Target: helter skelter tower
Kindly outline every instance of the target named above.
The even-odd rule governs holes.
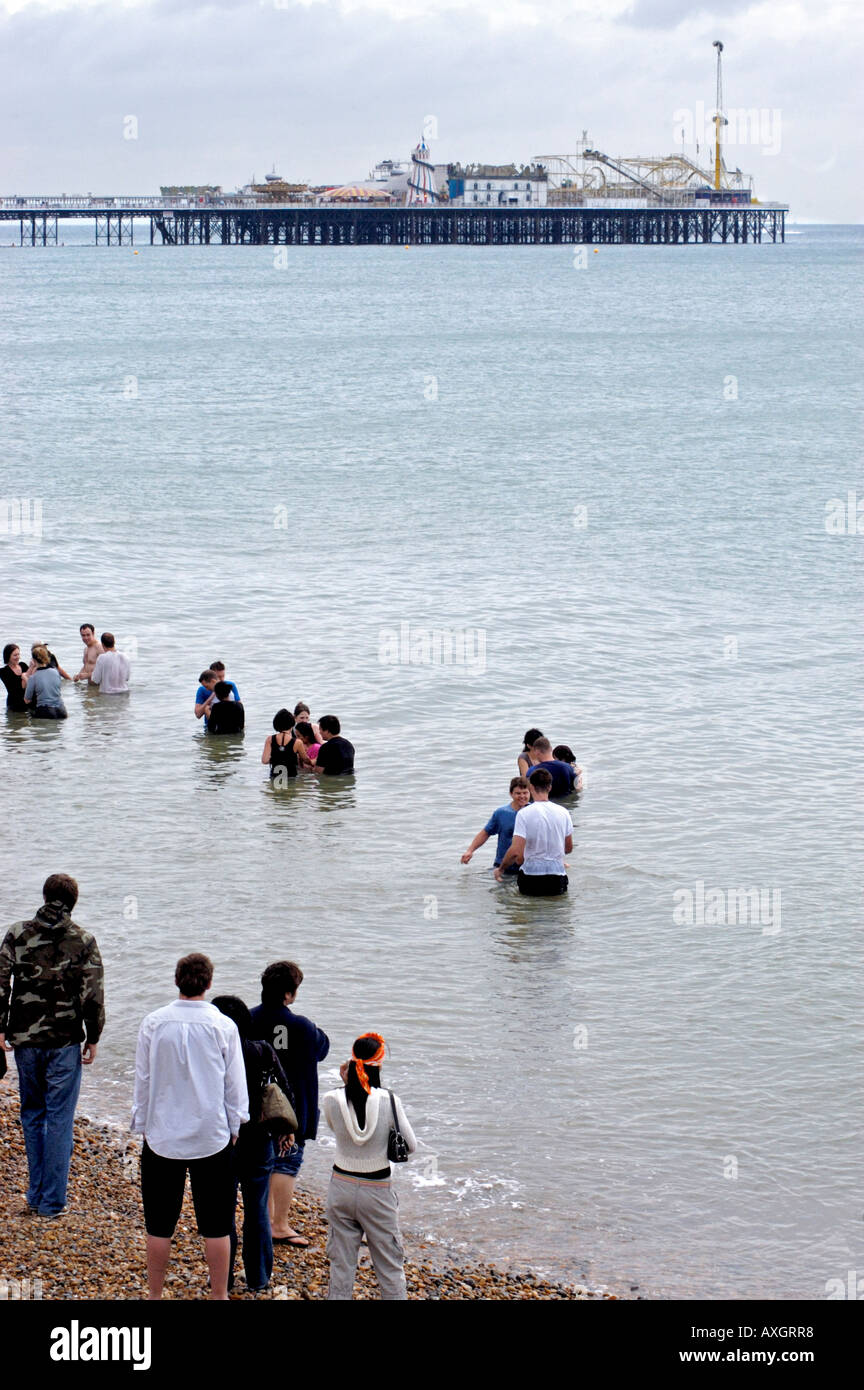
[[[412,153],[412,165],[409,179],[407,205],[431,205],[438,202],[438,195],[435,188],[434,175],[434,167],[431,161],[430,151],[425,142],[425,138],[422,134],[420,141]]]

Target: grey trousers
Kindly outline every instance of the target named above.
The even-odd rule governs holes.
[[[351,1300],[361,1239],[365,1233],[382,1300],[407,1300],[404,1266],[404,1257],[398,1221],[398,1199],[389,1179],[367,1180],[334,1172],[331,1177],[325,1209],[328,1226],[327,1249],[330,1266],[329,1300]]]

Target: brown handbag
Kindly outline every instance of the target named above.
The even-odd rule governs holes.
[[[261,1100],[261,1122],[274,1134],[292,1134],[297,1135],[299,1127],[297,1116],[290,1102],[276,1080],[275,1075],[272,1070],[264,1076]]]

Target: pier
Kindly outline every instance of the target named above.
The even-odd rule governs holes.
[[[333,206],[328,204],[179,206],[174,199],[118,197],[99,201],[67,198],[0,199],[0,221],[16,227],[19,246],[42,247],[58,245],[58,230],[64,221],[87,220],[93,225],[94,245],[117,246],[145,243],[173,246],[210,245],[332,246],[367,245],[421,246],[444,245],[491,246],[586,244],[661,245],[775,243],[785,241],[786,204],[629,207],[625,205],[523,208]]]

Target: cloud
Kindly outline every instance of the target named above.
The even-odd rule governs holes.
[[[693,0],[635,0],[626,13],[621,16],[622,20],[637,27],[646,28],[672,29],[688,21],[708,15],[719,23],[734,14],[753,7],[754,0],[724,0],[719,4],[693,2]]]
[[[717,16],[707,9],[670,28],[682,8],[671,0],[637,0],[626,23],[586,0],[576,17],[567,0],[488,5],[450,0],[380,0],[277,4],[240,0],[159,0],[144,5],[27,5],[13,14],[0,12],[0,36],[7,74],[0,93],[4,140],[0,156],[0,188],[7,193],[71,192],[146,193],[172,182],[214,182],[231,189],[275,165],[284,177],[334,183],[362,178],[381,157],[407,157],[427,115],[436,115],[439,135],[432,152],[438,160],[524,160],[541,153],[569,152],[586,127],[592,141],[612,155],[667,153],[675,146],[674,112],[713,102],[713,51]],[[817,15],[777,0],[745,10],[734,4],[723,9],[727,99],[731,105],[782,111],[783,140],[780,154],[770,157],[757,147],[734,151],[735,162],[754,174],[760,198],[790,199],[800,215],[858,220],[864,208],[851,168],[861,143],[855,108],[863,16],[832,0]],[[137,139],[124,139],[124,117],[137,117]],[[412,11],[397,19],[385,7],[399,4]],[[655,17],[655,27],[637,27],[639,13]]]

